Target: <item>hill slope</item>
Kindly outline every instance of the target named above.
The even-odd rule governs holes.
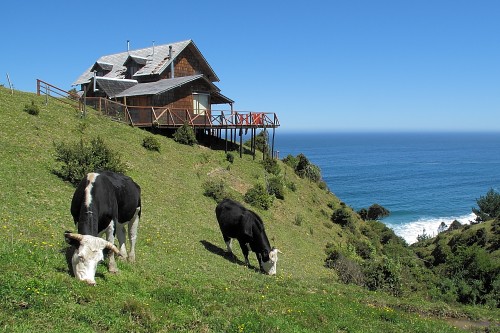
[[[204,147],[179,145],[169,138],[158,136],[161,146],[160,154],[140,147],[147,132],[116,123],[93,112],[83,119],[77,111],[53,100],[44,106],[44,98],[17,91],[12,96],[7,89],[0,87],[0,240],[0,330],[12,332],[43,331],[167,332],[176,331],[209,332],[409,332],[457,332],[455,328],[443,321],[421,316],[427,314],[470,314],[473,310],[452,308],[448,305],[399,300],[384,294],[368,292],[357,287],[338,284],[333,271],[324,267],[325,245],[329,242],[339,244],[347,242],[342,229],[329,221],[333,206],[339,206],[339,200],[313,183],[298,177],[280,162],[288,180],[296,183],[297,191],[287,191],[285,200],[276,200],[269,211],[256,210],[264,220],[271,243],[283,252],[278,263],[278,276],[269,277],[230,261],[224,255],[224,244],[214,215],[215,201],[203,195],[203,184],[209,179],[221,177],[240,198],[255,183],[264,181],[265,174],[260,163],[247,154],[228,165],[224,151],[214,151]],[[70,142],[101,136],[113,150],[119,151],[128,168],[127,174],[141,185],[143,196],[143,216],[139,230],[136,265],[119,261],[120,274],[110,275],[103,264],[98,267],[97,287],[89,287],[70,276],[64,254],[66,247],[62,232],[74,229],[69,207],[74,188],[51,172],[57,165],[54,159],[54,142]],[[24,106],[32,101],[41,107],[40,115],[34,116],[23,111]],[[300,214],[302,223],[293,223]],[[241,260],[239,248],[234,251]],[[257,264],[252,253],[251,263]]]

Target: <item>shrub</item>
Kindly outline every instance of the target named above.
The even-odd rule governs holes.
[[[383,290],[390,293],[395,296],[401,296],[402,290],[402,279],[401,275],[402,271],[400,263],[389,258],[383,258],[382,260],[370,261],[366,261],[364,268],[365,284],[367,288],[374,291],[377,290]]]
[[[35,115],[35,116],[39,114],[40,110],[38,106],[38,104],[37,106],[33,100],[32,99],[31,104],[26,104],[24,108],[24,111],[31,115]]]
[[[175,141],[179,143],[192,146],[193,145],[197,143],[197,142],[195,134],[194,129],[186,123],[185,122],[182,126],[177,129],[173,136],[174,140]]]
[[[273,175],[279,175],[281,171],[281,169],[276,160],[268,157],[269,158],[265,158],[261,163],[263,164],[265,171]]]
[[[226,155],[226,160],[230,163],[232,164],[234,161],[234,154],[230,152],[229,151]]]
[[[372,243],[367,240],[356,240],[354,246],[355,244],[356,254],[358,255],[362,258],[366,260],[366,259],[370,259],[374,256],[375,252],[375,248],[372,244]]]
[[[221,202],[222,200],[228,197],[228,194],[226,190],[226,186],[224,182],[220,180],[211,179],[206,181],[203,185],[204,190],[204,194],[205,196],[213,198],[217,203]]]
[[[358,215],[360,216],[362,220],[366,221],[368,218],[368,210],[365,208],[361,208],[361,209],[357,211]]]
[[[500,194],[492,189],[490,189],[485,196],[481,196],[477,201],[478,208],[473,208],[472,210],[477,216],[476,221],[481,222],[500,217]]]
[[[429,234],[427,234],[425,228],[422,230],[422,234],[417,235],[417,242],[423,242],[428,240],[432,238],[433,237]]]
[[[333,222],[342,226],[343,227],[347,226],[349,222],[350,218],[350,214],[343,209],[341,208],[339,208],[334,211],[331,217],[332,222]]]
[[[266,157],[270,156],[271,149],[270,148],[268,144],[269,140],[269,136],[267,131],[265,129],[255,136],[255,143],[256,149],[262,152]],[[245,145],[249,146],[253,145],[252,144],[251,140],[245,141]]]
[[[277,198],[283,200],[284,198],[285,187],[284,186],[284,182],[282,178],[276,176],[269,178],[268,185],[268,193],[273,195]]]
[[[118,154],[110,149],[100,137],[92,139],[89,144],[81,140],[75,143],[66,143],[62,142],[54,144],[56,152],[55,160],[63,165],[58,169],[53,169],[54,173],[63,179],[70,182],[76,186],[87,173],[99,170],[108,170],[121,173],[125,173],[125,167]]]
[[[160,144],[157,138],[153,136],[150,135],[143,138],[142,146],[147,149],[147,150],[160,152]]]
[[[274,196],[268,194],[268,193],[262,184],[258,183],[253,187],[246,192],[244,196],[244,201],[252,205],[252,206],[259,207],[266,210],[272,206]]]
[[[295,170],[298,164],[298,158],[295,157],[290,154],[281,160],[285,163],[285,164],[289,166],[293,169]]]
[[[68,91],[69,95],[68,93],[68,98],[72,100],[77,100],[79,99],[79,95],[77,90],[75,89],[77,88],[73,88]]]
[[[332,244],[328,244],[326,250],[327,254],[327,258],[325,261],[325,265],[327,268],[331,268],[335,270],[338,276],[340,281],[346,284],[353,284],[361,286],[364,285],[364,281],[365,277],[361,266],[355,261],[351,259],[339,250],[334,248],[333,248]]]

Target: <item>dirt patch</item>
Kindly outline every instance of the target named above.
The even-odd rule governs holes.
[[[451,325],[458,328],[463,329],[485,328],[490,327],[500,327],[500,323],[494,323],[487,321],[474,321],[465,319],[453,318],[448,318],[444,320]]]

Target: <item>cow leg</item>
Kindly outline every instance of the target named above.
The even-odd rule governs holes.
[[[232,258],[234,261],[236,258],[236,257],[232,251],[232,240],[231,238],[224,235],[223,236],[224,240],[227,247],[227,251],[228,253]]]
[[[109,256],[109,258],[108,271],[112,273],[116,273],[119,271],[118,270],[115,259],[115,255],[113,251],[110,251]],[[107,229],[106,227],[106,237],[109,242],[113,244],[114,244],[114,234],[115,224],[113,220],[112,219],[109,225]]]
[[[256,253],[256,255],[259,265],[261,273],[262,272],[264,272],[263,266],[262,262],[263,263],[262,257],[261,253]]]
[[[127,259],[126,240],[126,235],[125,222],[124,224],[120,223],[116,223],[116,235],[118,239],[119,246],[118,247],[120,254],[123,259]]]
[[[131,262],[135,262],[135,246],[137,238],[137,233],[140,219],[139,214],[141,208],[139,207],[138,207],[132,219],[129,223],[128,230],[128,235],[130,243],[130,251],[128,255],[128,261]]]
[[[248,268],[250,265],[248,257],[249,251],[248,244],[244,243],[244,242],[239,240],[239,243],[243,254],[245,259],[245,264]]]
[[[231,246],[232,240],[231,238],[224,235],[223,234],[224,241],[227,247],[227,252],[231,253],[232,255],[232,248]]]

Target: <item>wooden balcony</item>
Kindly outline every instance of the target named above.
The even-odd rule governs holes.
[[[185,124],[200,129],[235,129],[276,128],[280,126],[279,121],[275,113],[243,111],[219,110],[215,110],[196,112],[192,109],[174,109],[163,107],[155,107],[129,106],[103,98],[93,98],[89,97],[85,99],[85,104],[94,108],[103,114],[117,121],[125,123],[137,127],[177,128]]]

